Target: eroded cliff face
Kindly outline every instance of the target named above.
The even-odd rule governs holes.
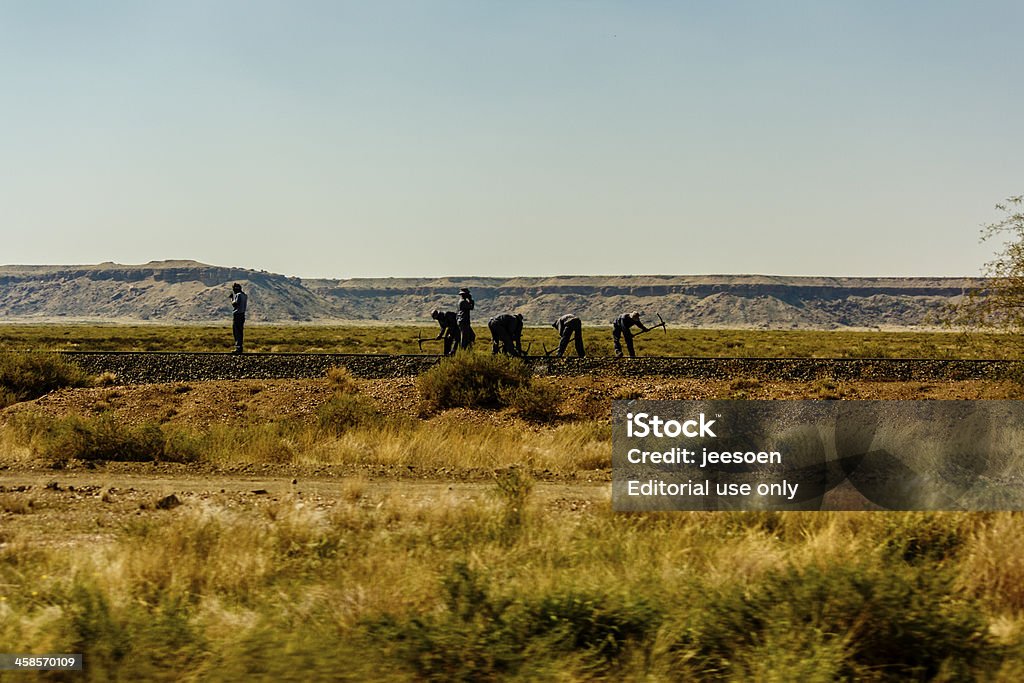
[[[230,315],[229,285],[238,281],[250,295],[249,319],[256,322],[427,321],[432,308],[455,309],[459,286],[471,287],[477,303],[475,319],[481,322],[501,312],[522,312],[529,324],[545,324],[567,312],[574,312],[590,324],[603,324],[623,312],[639,308],[651,317],[658,312],[672,325],[765,329],[911,327],[935,325],[944,307],[978,285],[980,280],[944,278],[807,278],[759,276],[576,276],[537,278],[460,278],[302,279],[247,269],[212,266],[191,261],[164,261],[138,265],[103,264],[88,266],[0,266],[0,316],[12,322],[47,319],[176,322],[218,322]]]
[[[133,266],[106,263],[95,266],[30,266],[0,267],[0,314],[8,319],[58,318],[92,320],[180,321],[195,322],[218,320],[230,315],[230,285],[237,281],[253,297],[248,318],[258,321],[300,322],[334,318],[335,313],[328,303],[304,287],[299,279],[254,270],[210,266],[194,262],[173,261]]]

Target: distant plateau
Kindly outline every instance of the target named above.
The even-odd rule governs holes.
[[[156,261],[141,265],[104,264],[73,266],[0,265],[0,322],[54,321],[204,323],[223,321],[230,317],[229,284],[239,281],[250,296],[249,322],[331,324],[354,322],[428,322],[432,308],[455,309],[458,287],[471,287],[476,303],[476,321],[504,312],[522,312],[528,325],[548,324],[563,313],[574,312],[590,324],[604,324],[622,312],[638,309],[651,318],[658,312],[671,326],[755,329],[915,329],[937,327],[944,309],[983,281],[970,278],[900,278],[793,277],[758,275],[681,275],[402,278],[304,279],[256,270],[208,265],[193,261]]]

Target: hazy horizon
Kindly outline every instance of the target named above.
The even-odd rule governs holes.
[[[481,277],[656,273],[833,277],[975,277],[998,245],[978,244],[979,225],[998,219],[994,204],[1024,190],[1023,91],[1015,87],[1024,49],[1016,34],[1024,6],[1011,2],[896,4],[880,2],[722,3],[444,0],[380,2],[270,1],[72,3],[42,0],[0,6],[0,53],[8,67],[0,77],[0,103],[5,113],[0,201],[5,262],[43,264],[144,263],[154,259],[185,258],[309,278],[444,277],[451,273],[487,273]]]

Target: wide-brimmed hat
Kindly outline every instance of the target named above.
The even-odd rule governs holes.
[[[470,290],[467,288],[460,288],[459,292],[460,296],[462,294],[470,294]]]

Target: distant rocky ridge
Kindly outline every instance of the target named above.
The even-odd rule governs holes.
[[[966,290],[979,286],[982,280],[967,278],[846,278],[745,275],[693,276],[575,276],[495,278],[490,277],[303,279],[249,269],[212,266],[192,261],[162,261],[139,265],[104,264],[80,266],[0,266],[0,320],[23,322],[35,320],[193,322],[223,321],[230,314],[229,285],[239,281],[250,295],[249,321],[282,323],[333,323],[347,321],[425,322],[434,307],[454,309],[459,287],[471,287],[477,304],[477,320],[505,311],[523,312],[528,324],[546,324],[565,312],[574,312],[592,324],[605,323],[623,311],[638,309],[652,317],[659,312],[671,326],[774,329],[909,328],[935,326],[945,306],[958,300]]]

